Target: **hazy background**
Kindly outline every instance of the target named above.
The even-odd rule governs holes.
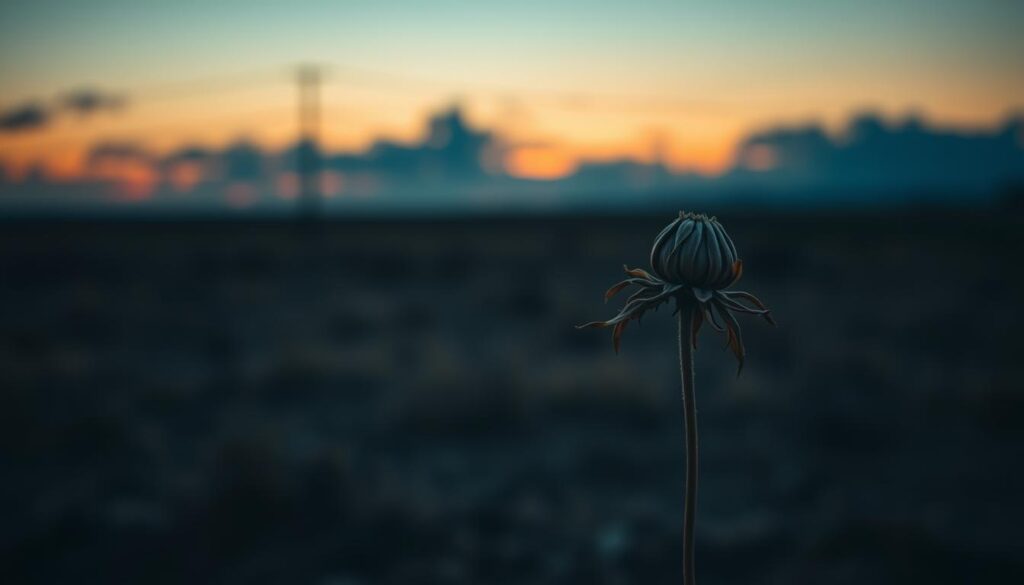
[[[747,365],[738,380],[722,339],[705,330],[696,359],[702,449],[697,558],[703,583],[1013,583],[1023,578],[1024,413],[1020,252],[1024,249],[1024,8],[1013,2],[800,3],[552,2],[136,3],[132,2],[0,4],[0,477],[0,565],[10,583],[419,583],[680,583],[683,441],[674,323],[665,310],[626,332],[619,357],[607,333],[571,327],[615,313],[600,297],[626,264],[643,266],[654,234],[681,209],[716,213],[735,239],[747,271],[741,284],[773,307],[779,328],[749,320]]]
[[[863,2],[848,6],[817,2],[739,3],[716,7],[680,2],[428,2],[311,2],[269,7],[243,2],[136,3],[132,2],[6,4],[0,24],[0,209],[9,214],[287,214],[301,191],[298,158],[306,155],[318,171],[317,189],[330,215],[564,210],[674,208],[682,201],[771,205],[853,203],[941,198],[977,206],[1020,177],[1024,46],[1017,33],[1024,11],[1016,2]],[[299,80],[302,69],[316,78],[311,122],[300,126]]]

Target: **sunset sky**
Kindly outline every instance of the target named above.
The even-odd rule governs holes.
[[[272,148],[282,146],[296,138],[294,65],[307,62],[325,66],[323,143],[333,149],[359,149],[380,136],[409,141],[420,136],[425,115],[458,100],[475,124],[496,130],[515,144],[506,163],[511,173],[535,177],[559,176],[581,159],[628,157],[650,160],[659,147],[672,167],[713,173],[728,166],[736,141],[747,132],[773,123],[817,120],[835,126],[853,112],[867,108],[892,116],[916,112],[941,125],[990,126],[1024,105],[1024,3],[1016,1],[796,2],[660,2],[455,1],[191,2],[37,1],[0,6],[0,111],[53,102],[69,92],[86,88],[124,98],[123,107],[87,115],[61,115],[42,128],[0,133],[0,159],[13,168],[41,162],[54,176],[79,174],[87,146],[101,140],[135,141],[160,152],[185,144],[220,145],[245,137]]]

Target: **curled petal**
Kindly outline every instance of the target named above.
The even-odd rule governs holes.
[[[708,239],[708,282],[712,284],[715,288],[722,286],[722,281],[728,274],[726,270],[732,271],[732,264],[726,261],[728,252],[728,248],[722,240],[726,238],[724,228],[716,221],[712,221],[710,232]]]
[[[733,310],[760,315],[768,322],[773,325],[776,325],[775,319],[771,316],[770,311],[759,299],[749,292],[741,291],[720,291],[722,298],[732,302],[727,305]],[[742,299],[747,301],[757,307],[757,311],[740,303],[735,299]]]
[[[738,259],[733,263],[732,272],[732,279],[729,285],[731,286],[738,282],[742,276],[743,272],[743,260]]]
[[[644,281],[638,278],[633,278],[624,280],[614,285],[607,290],[604,295],[605,303],[612,298],[618,293],[625,288],[632,285],[643,285]]]
[[[694,231],[694,222],[688,222],[677,231],[674,243],[672,249],[667,258],[667,262],[670,263],[674,262],[676,257],[683,245],[688,239]]]
[[[737,259],[740,257],[735,246],[732,240],[724,230],[724,227],[720,226],[722,232],[725,236],[725,241],[730,251],[732,258]]]
[[[628,304],[636,299],[645,293],[650,292],[651,287],[644,287],[632,293],[626,300],[626,304]]]
[[[757,297],[750,293],[745,291],[725,291],[722,293],[726,295],[730,298],[737,297],[749,301],[761,310],[767,310],[767,308],[762,301],[760,301]]]
[[[691,257],[692,265],[692,277],[697,280],[690,282],[704,283],[708,283],[708,276],[711,265],[711,260],[709,254],[709,247],[713,245],[709,240],[714,240],[710,223],[706,226],[698,225],[696,229],[697,234],[704,233],[699,238],[698,243]]]
[[[741,373],[745,357],[745,349],[742,340],[742,334],[740,325],[728,309],[721,308],[720,312],[726,325],[727,331],[727,347],[731,349],[738,362],[737,377]]]
[[[682,219],[682,216],[673,221],[661,231],[655,239],[652,249],[650,259],[650,264],[657,274],[658,272],[657,264],[656,260],[661,251],[661,247],[667,244],[666,240],[670,233]],[[665,275],[659,273],[659,276],[664,277]]]
[[[613,332],[613,345],[615,353],[618,354],[620,350],[621,340],[621,336],[627,325],[629,321],[627,320],[623,320],[615,325]]]
[[[659,292],[653,281],[646,281],[641,284],[641,289],[633,294],[618,314],[606,321],[589,323],[577,326],[577,328],[600,328],[613,327],[613,346],[618,354],[621,336],[629,320],[639,320],[647,310],[656,309],[673,295],[678,292],[681,287],[677,285],[663,285]],[[639,296],[645,293],[651,296]],[[620,287],[613,293],[625,287]],[[617,285],[612,289],[616,289]]]
[[[626,265],[623,265],[624,271],[629,275],[636,278],[641,278],[646,280],[654,284],[660,284],[660,281],[644,270],[639,268],[631,269]]]
[[[725,327],[718,321],[718,317],[715,313],[714,307],[712,303],[706,303],[701,305],[698,310],[703,311],[705,318],[709,323],[711,327],[720,332],[725,332]]]
[[[764,315],[770,312],[769,310],[765,309],[764,310],[758,309],[744,305],[735,300],[730,298],[724,294],[720,293],[716,297],[716,302],[729,309],[738,312],[757,315]]]
[[[749,293],[741,291],[715,291],[709,302],[699,303],[694,313],[691,329],[691,344],[695,349],[697,345],[697,335],[701,325],[704,321],[708,321],[713,328],[724,333],[726,337],[726,348],[732,351],[738,362],[737,376],[741,372],[745,358],[745,348],[743,343],[741,328],[733,312],[760,315],[774,324],[771,319],[769,311],[761,301]],[[742,299],[754,306],[749,306],[736,299]]]

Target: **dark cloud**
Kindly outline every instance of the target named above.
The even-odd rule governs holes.
[[[738,160],[739,165],[730,176],[762,186],[797,189],[805,188],[843,190],[941,192],[971,192],[986,191],[1024,176],[1024,149],[1019,139],[1021,119],[1013,116],[996,128],[967,130],[934,127],[917,114],[899,120],[888,120],[875,113],[864,113],[852,117],[843,133],[831,135],[818,125],[795,127],[778,127],[751,135],[741,145]],[[760,169],[746,163],[758,159],[760,154],[768,154],[766,168]]]
[[[82,88],[65,94],[59,101],[60,107],[66,110],[83,116],[105,111],[115,111],[124,107],[125,101],[122,96],[88,88]]]
[[[166,173],[171,172],[180,165],[187,164],[192,164],[199,165],[205,174],[208,171],[210,164],[215,162],[220,153],[205,147],[193,145],[188,145],[179,148],[165,155],[158,160],[154,161],[155,168],[161,173]]]
[[[390,180],[417,180],[431,182],[436,184],[465,182],[483,179],[488,173],[484,160],[489,149],[498,146],[498,139],[491,133],[477,129],[469,125],[458,107],[451,107],[429,118],[426,125],[426,136],[421,143],[405,144],[387,140],[377,140],[365,153],[336,155],[327,158],[326,167],[341,171],[368,171]],[[298,158],[294,151],[291,156]]]
[[[86,116],[105,111],[115,111],[124,107],[125,101],[123,97],[92,89],[83,88],[69,92],[58,99],[51,105],[35,102],[25,104],[0,112],[0,133],[7,133],[33,131],[43,129],[52,121],[53,117],[65,112]]]
[[[229,146],[220,154],[225,175],[228,179],[242,181],[256,181],[262,176],[264,165],[264,155],[257,145],[242,140]]]
[[[43,106],[35,103],[26,104],[1,112],[0,113],[0,132],[17,132],[35,130],[44,127],[49,122],[50,114]]]
[[[162,162],[165,166],[172,166],[176,164],[189,162],[202,163],[207,162],[215,156],[214,151],[205,147],[193,145],[189,145],[178,149],[165,156]]]
[[[89,151],[87,158],[88,164],[100,164],[113,161],[120,162],[130,161],[134,162],[151,163],[156,159],[149,151],[134,142],[107,141],[95,144]]]

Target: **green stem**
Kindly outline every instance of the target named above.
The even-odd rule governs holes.
[[[686,443],[686,476],[683,527],[683,557],[684,585],[695,585],[694,566],[694,534],[697,490],[698,486],[698,439],[694,385],[692,330],[693,316],[697,306],[695,302],[687,302],[681,305],[678,315],[679,323],[679,343],[683,406],[685,421]]]

